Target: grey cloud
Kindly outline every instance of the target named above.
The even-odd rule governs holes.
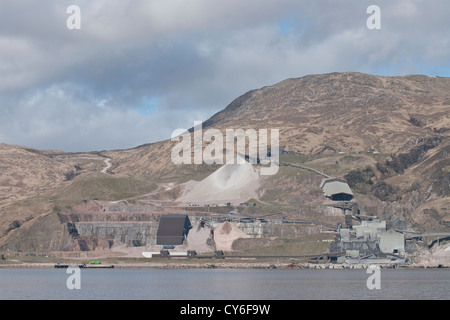
[[[382,30],[371,31],[366,28],[367,8],[373,1],[306,1],[238,0],[222,1],[202,0],[144,1],[105,0],[93,1],[6,1],[0,5],[0,137],[3,142],[44,148],[74,151],[131,147],[140,144],[168,138],[175,128],[190,128],[195,120],[204,120],[247,91],[293,77],[300,77],[307,74],[340,71],[357,71],[387,75],[426,72],[428,68],[448,70],[450,63],[449,23],[447,14],[450,4],[445,0],[423,1],[377,1],[382,10]],[[79,4],[82,15],[81,30],[69,31],[64,23],[68,16],[65,10],[69,4]],[[145,100],[155,97],[158,103],[153,112],[143,117],[136,108]],[[293,27],[289,32],[281,33],[280,24],[286,16]]]

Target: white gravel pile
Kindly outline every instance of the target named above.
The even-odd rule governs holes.
[[[215,204],[220,205],[228,203],[237,204],[244,202],[252,198],[258,199],[257,189],[260,187],[260,177],[259,170],[245,160],[242,164],[228,163],[224,165],[202,181],[190,181],[182,185],[183,191],[182,195],[177,200],[177,201],[193,205]]]

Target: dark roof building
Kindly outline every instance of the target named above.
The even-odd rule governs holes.
[[[353,198],[353,194],[346,180],[338,178],[328,178],[321,181],[320,187],[323,191],[325,196],[333,200],[338,201],[348,201]]]
[[[181,214],[169,214],[167,215],[162,215],[159,222],[159,226],[157,232],[156,245],[181,245],[186,237],[189,231],[192,227],[189,219],[187,215]]]

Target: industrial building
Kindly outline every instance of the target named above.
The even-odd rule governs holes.
[[[386,230],[386,221],[382,221],[377,218],[375,218],[369,221],[362,221],[360,225],[355,225],[348,228],[340,228],[339,233],[340,239],[330,247],[330,252],[345,252],[345,256],[343,256],[341,260],[346,258],[355,259],[362,259],[378,257],[385,257],[389,255],[396,256],[403,256],[405,253],[405,238],[403,234],[392,230]]]
[[[405,238],[404,234],[397,232],[393,230],[389,230],[378,235],[378,243],[381,252],[388,254],[402,254],[405,250]]]
[[[339,178],[326,178],[321,181],[320,187],[323,191],[325,197],[329,198],[334,201],[348,201],[352,200],[354,196],[346,180]]]
[[[352,229],[355,233],[355,238],[358,239],[370,240],[374,241],[377,240],[377,236],[381,233],[386,231],[386,222],[384,221],[380,221],[379,219],[375,219],[371,221],[361,221],[361,224],[352,226]]]
[[[171,246],[182,245],[189,231],[192,227],[188,216],[183,214],[169,214],[163,215],[160,218],[156,239],[156,244],[169,247]]]

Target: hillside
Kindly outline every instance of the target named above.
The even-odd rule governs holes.
[[[357,73],[333,73],[286,80],[277,84],[248,92],[235,100],[223,110],[219,112],[203,123],[203,129],[216,128],[223,132],[227,129],[280,129],[280,145],[285,147],[285,152],[301,155],[312,155],[337,152],[364,152],[372,148],[387,155],[407,152],[419,142],[430,137],[448,137],[450,133],[449,125],[450,119],[450,79],[423,76],[383,77]],[[106,154],[114,159],[115,167],[113,172],[131,175],[138,174],[171,179],[197,173],[203,169],[198,166],[185,166],[178,168],[170,162],[170,150],[176,144],[168,140],[123,151],[112,151]]]
[[[64,179],[64,173],[73,169],[67,163],[63,163],[52,157],[53,152],[46,153],[38,150],[15,146],[0,144],[0,206],[41,194],[53,190],[58,187]]]
[[[397,229],[410,229],[421,232],[436,231],[449,231],[450,210],[450,79],[415,75],[400,77],[383,77],[357,73],[333,73],[286,80],[276,84],[248,92],[234,100],[224,109],[203,123],[203,129],[216,128],[223,132],[227,129],[280,129],[281,164],[294,163],[321,171],[331,176],[346,178],[355,194],[362,212],[368,216],[378,215]],[[115,150],[84,154],[68,154],[57,151],[41,151],[18,146],[0,145],[0,226],[0,246],[9,241],[20,242],[20,235],[38,232],[43,216],[66,210],[81,202],[95,199],[131,203],[138,199],[162,206],[162,200],[201,199],[202,195],[207,195],[210,202],[214,202],[214,192],[220,193],[220,201],[224,203],[228,196],[216,186],[208,187],[208,181],[230,181],[229,176],[239,182],[241,171],[221,169],[219,165],[175,165],[171,160],[171,150],[177,143],[166,140],[124,150]],[[244,170],[253,184],[248,186],[242,180],[239,185],[250,191],[247,195],[259,207],[242,209],[248,214],[271,213],[281,211],[288,217],[336,223],[337,217],[323,205],[324,198],[318,185],[323,177],[312,172],[282,165],[277,175],[258,178]],[[112,165],[105,174],[100,171],[105,168],[104,157],[110,158]],[[58,218],[47,219],[58,225]],[[173,189],[167,188],[168,184],[178,186]]]
[[[280,161],[298,163],[319,169],[328,174],[348,178],[360,198],[362,207],[369,213],[412,225],[421,230],[423,211],[420,207],[445,208],[450,194],[449,187],[450,79],[417,75],[398,77],[385,77],[356,73],[333,73],[286,80],[277,84],[250,91],[234,100],[224,109],[203,123],[203,129],[216,128],[223,132],[227,129],[280,129],[280,144],[285,152]],[[215,171],[217,166],[197,165],[174,165],[170,159],[170,151],[176,142],[164,141],[124,151],[113,151],[106,153],[114,162],[114,173],[133,176],[138,175],[166,181],[186,182],[191,179],[200,180]],[[260,191],[264,199],[274,203],[294,205],[317,202],[317,196],[321,194],[316,185],[320,178],[313,175],[305,177],[305,173],[284,167],[276,177],[268,177]],[[438,224],[441,230],[447,228],[445,222],[449,213],[445,209],[432,225]]]

